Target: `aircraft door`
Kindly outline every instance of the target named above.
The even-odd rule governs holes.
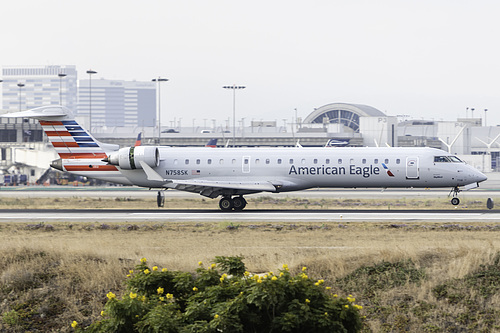
[[[407,157],[406,160],[406,178],[409,179],[419,179],[419,161],[418,157]]]
[[[250,164],[251,158],[248,156],[243,156],[242,159],[242,172],[245,173],[250,173]]]

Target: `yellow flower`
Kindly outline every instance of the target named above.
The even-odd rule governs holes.
[[[214,318],[217,319],[219,318],[219,315],[217,314],[215,314]]]
[[[288,265],[286,264],[284,264],[282,265],[283,269],[288,270]]]
[[[153,271],[157,271],[158,269],[158,267],[156,266],[154,266],[152,267]]]
[[[302,270],[303,272],[307,270],[307,267],[303,267]]]
[[[247,271],[245,271],[244,274],[245,277],[247,277],[251,274]]]
[[[301,274],[302,279],[306,279],[309,277],[304,273]]]
[[[141,296],[140,300],[143,302],[147,301],[146,300],[146,296],[144,295],[142,296]]]
[[[145,269],[144,272],[144,274],[149,274],[150,273],[149,269]]]
[[[145,264],[147,261],[147,259],[143,257],[143,258],[140,259],[141,263]]]
[[[328,286],[324,289],[329,290],[333,289],[329,286]]]
[[[71,323],[71,327],[73,328],[76,328],[78,324],[76,321],[74,321]]]
[[[215,269],[216,268],[216,264],[214,263],[212,264],[211,265],[211,269]]]
[[[173,294],[167,293],[166,296],[167,299],[172,299],[173,298]]]
[[[203,264],[202,261],[199,261],[198,264],[200,266],[204,265]]]
[[[310,300],[309,299],[305,299],[305,303],[310,303]]]
[[[137,293],[130,292],[129,296],[132,300],[133,299],[137,297]]]
[[[198,291],[198,288],[197,287],[193,287],[193,291],[196,292]]]
[[[357,305],[355,304],[353,305],[356,309],[361,310],[363,307],[361,305]]]
[[[129,274],[133,274],[135,272],[133,270],[129,270]]]
[[[109,298],[107,299],[111,299],[110,300],[115,298],[116,296],[113,292],[109,292],[106,296]]]
[[[349,307],[349,305],[344,305],[344,307],[348,309]]]
[[[349,297],[347,297],[347,300],[352,303],[355,301],[355,298],[352,297],[352,295],[349,295]]]
[[[161,301],[164,301],[165,298],[163,297],[159,297],[160,302]]]
[[[276,281],[278,278],[275,276],[274,275],[271,279],[271,280]]]
[[[162,268],[162,272],[166,272],[169,270],[166,268]]]
[[[259,279],[255,282],[260,283],[262,283],[262,281],[263,280]]]
[[[325,312],[324,315],[327,316],[328,316],[328,312]]]
[[[272,272],[269,272],[270,277],[271,276],[275,274],[271,271]]]
[[[129,274],[128,273],[126,277],[129,278],[132,276]]]
[[[162,293],[163,295],[164,289],[165,288],[160,287],[157,289],[157,293],[161,295]]]
[[[337,298],[339,296],[336,294],[334,294],[333,297]]]
[[[280,277],[283,277],[284,275],[284,273],[282,271],[280,274]]]

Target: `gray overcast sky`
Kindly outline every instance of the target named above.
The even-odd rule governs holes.
[[[477,109],[473,116],[484,116],[483,109],[488,108],[488,124],[500,124],[500,100],[499,96],[500,52],[498,37],[500,30],[500,2],[493,0],[462,1],[458,0],[331,0],[327,1],[265,0],[242,1],[234,0],[134,0],[89,0],[83,1],[61,0],[3,1],[0,31],[2,48],[0,65],[76,65],[82,79],[85,71],[91,68],[99,73],[94,78],[150,80],[158,75],[171,79],[162,85],[162,122],[181,117],[183,125],[190,125],[194,117],[200,125],[203,118],[223,121],[232,115],[232,93],[221,86],[233,84],[246,85],[246,90],[237,91],[237,118],[272,120],[292,119],[296,107],[300,116],[305,117],[315,108],[334,102],[366,104],[377,108],[391,115],[408,114],[417,119],[428,118],[451,120],[465,116],[466,107]]]

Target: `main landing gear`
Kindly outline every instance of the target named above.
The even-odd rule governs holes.
[[[246,207],[247,203],[243,196],[239,196],[232,198],[228,196],[227,196],[220,198],[219,206],[222,211],[240,211],[244,209]]]
[[[458,194],[460,191],[460,190],[457,185],[450,191],[450,195],[453,191],[453,198],[451,200],[451,204],[457,206],[455,205],[459,205],[460,201],[459,197],[458,199]]]

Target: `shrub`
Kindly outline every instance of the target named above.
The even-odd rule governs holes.
[[[127,292],[120,300],[112,293],[108,293],[108,300],[102,313],[103,319],[85,328],[81,328],[74,322],[72,326],[78,331],[87,332],[202,332],[206,333],[215,332],[357,332],[361,329],[362,323],[359,311],[361,306],[354,304],[354,297],[343,298],[330,295],[322,280],[314,281],[307,276],[305,267],[300,274],[292,275],[285,264],[278,274],[270,272],[264,275],[252,275],[246,271],[241,257],[217,257],[215,263],[206,268],[200,263],[195,273],[172,271],[148,266],[145,258],[127,277]]]

